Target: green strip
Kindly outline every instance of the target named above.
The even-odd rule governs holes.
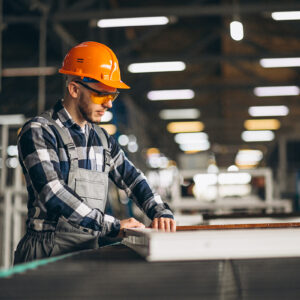
[[[73,255],[73,253],[69,253],[64,255],[37,260],[31,262],[20,264],[6,270],[0,270],[0,278],[8,277],[18,273],[22,273],[28,270],[37,268],[37,267],[51,263],[65,258],[69,256]]]

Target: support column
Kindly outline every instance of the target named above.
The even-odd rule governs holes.
[[[273,212],[273,182],[272,173],[271,169],[266,169],[265,178],[265,198],[267,206],[267,213],[269,213]]]
[[[11,252],[11,225],[12,205],[12,194],[10,189],[6,189],[5,193],[4,202],[4,209],[3,236],[3,243],[2,247],[3,253],[2,252],[3,260],[3,266],[5,269],[9,268],[11,263],[12,263]]]
[[[13,213],[12,218],[13,216],[13,244],[12,242],[13,251],[15,251],[19,242],[21,238],[22,230],[22,172],[20,164],[18,164],[18,165],[14,170],[14,184],[13,188],[14,192],[14,200]]]
[[[7,156],[7,152],[9,133],[9,127],[7,124],[3,124],[1,130],[1,152],[2,166],[0,174],[1,175],[0,186],[0,195],[3,194],[6,186],[7,170],[6,162]]]
[[[46,13],[44,13],[40,21],[40,26],[39,47],[39,67],[46,67],[46,63],[47,59],[46,60],[47,52],[46,46],[47,40],[46,42],[47,34],[47,17]],[[45,75],[39,75],[38,84],[38,114],[39,114],[45,110],[46,94],[46,79]]]
[[[2,34],[2,30],[4,29],[3,18],[3,0],[0,0],[0,93],[2,89],[2,69],[3,71],[2,56],[3,43]]]
[[[278,156],[279,154],[278,160],[279,158],[278,171],[278,176],[280,191],[281,195],[286,189],[286,184],[287,164],[287,155],[286,150],[287,146],[287,142],[286,138],[282,137],[280,137],[278,146],[279,152]]]

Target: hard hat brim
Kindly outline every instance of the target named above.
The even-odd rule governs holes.
[[[126,85],[125,83],[121,81],[117,81],[105,80],[98,78],[92,78],[96,80],[97,80],[105,85],[109,86],[110,87],[122,89],[130,89],[130,86]],[[80,75],[76,72],[68,71],[61,68],[60,70],[59,68],[59,73],[65,74],[68,75],[72,75],[80,77],[90,77],[90,75],[88,74],[81,73]]]
[[[114,81],[106,80],[100,80],[98,81],[110,87],[121,89],[130,89],[130,86],[126,85],[124,82],[120,81],[112,82]]]

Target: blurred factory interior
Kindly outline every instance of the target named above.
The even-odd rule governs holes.
[[[217,222],[226,222],[226,218],[260,216],[289,215],[291,220],[297,220],[300,207],[300,38],[300,2],[296,0],[189,0],[185,1],[171,0],[128,1],[120,0],[0,0],[0,126],[1,130],[0,187],[0,266],[8,267],[11,263],[12,253],[25,230],[27,192],[18,160],[17,143],[18,130],[26,120],[53,106],[63,95],[64,83],[58,71],[65,55],[70,48],[83,41],[96,41],[106,44],[115,51],[120,64],[122,79],[132,88],[121,93],[110,112],[105,115],[103,125],[118,141],[128,156],[146,175],[150,183],[174,211],[179,225],[193,225]],[[111,186],[107,211],[118,217],[141,216],[140,212],[125,195]],[[120,17],[125,23],[113,23]]]

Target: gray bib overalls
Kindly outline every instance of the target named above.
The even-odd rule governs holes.
[[[39,232],[28,229],[26,234],[20,242],[15,253],[14,265],[15,264],[45,257],[60,255],[65,253],[87,249],[99,248],[98,238],[90,229],[82,227],[76,224],[71,224],[66,221],[64,217],[60,217],[57,224],[55,232]],[[98,126],[94,127],[102,143],[104,150],[104,163],[103,172],[95,171],[84,169],[78,167],[78,157],[75,145],[71,136],[67,128],[61,128],[51,117],[53,112],[50,110],[40,115],[50,121],[55,127],[59,133],[66,147],[70,162],[70,168],[68,178],[68,186],[77,193],[90,208],[99,210],[104,213],[108,190],[108,174],[110,167],[110,160],[111,158],[107,138],[102,129]]]

